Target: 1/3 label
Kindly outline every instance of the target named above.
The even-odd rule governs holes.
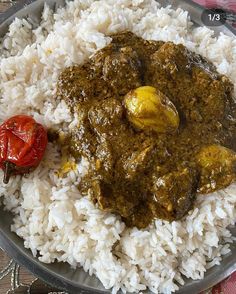
[[[204,10],[202,14],[201,19],[204,25],[209,26],[219,26],[223,25],[226,21],[225,13],[222,10],[218,9],[214,9],[210,10]]]
[[[209,21],[213,22],[212,21],[214,22],[215,21],[220,21],[221,19],[221,18],[220,14],[216,14],[215,13],[211,14],[208,14],[209,18]]]

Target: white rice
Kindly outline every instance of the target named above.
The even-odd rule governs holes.
[[[39,254],[41,262],[50,263],[57,261],[67,262],[73,267],[82,266],[90,275],[95,274],[107,289],[112,289],[115,294],[120,288],[125,292],[139,292],[148,288],[155,293],[172,293],[184,283],[183,278],[202,279],[207,269],[221,262],[222,255],[229,253],[229,243],[234,241],[227,227],[234,224],[236,217],[236,184],[232,185],[226,189],[206,196],[198,196],[194,209],[181,221],[169,223],[165,221],[157,220],[145,230],[127,229],[118,216],[100,211],[86,198],[82,198],[76,187],[81,178],[86,172],[88,163],[84,160],[78,164],[78,170],[60,178],[55,173],[60,166],[60,155],[56,147],[49,143],[44,160],[36,170],[26,177],[13,177],[8,185],[0,184],[0,192],[5,208],[14,213],[12,229],[18,235],[23,238],[25,247],[30,249],[34,255]],[[2,41],[0,67],[0,121],[19,113],[29,114],[48,128],[68,129],[77,123],[64,102],[57,100],[55,93],[57,78],[61,70],[74,63],[83,64],[93,53],[107,45],[111,40],[109,34],[129,30],[146,39],[170,41],[183,44],[189,48],[205,56],[215,64],[220,72],[229,76],[236,86],[236,40],[223,34],[217,38],[213,36],[213,32],[205,27],[193,28],[187,13],[181,9],[160,8],[154,0],[75,0],[54,13],[46,6],[39,26],[34,30],[32,20],[15,20],[10,26],[9,31]],[[0,183],[4,174],[0,172]]]

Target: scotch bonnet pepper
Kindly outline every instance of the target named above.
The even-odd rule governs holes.
[[[35,121],[32,117],[24,115],[17,115],[5,121],[0,127],[0,167],[4,172],[4,177],[3,181],[6,185],[8,183],[11,175],[24,174],[29,172],[38,166],[44,155],[48,140],[47,137],[47,133],[43,126]]]

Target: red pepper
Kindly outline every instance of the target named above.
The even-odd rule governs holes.
[[[47,137],[47,133],[43,126],[35,121],[33,118],[25,115],[18,115],[9,119],[3,123],[0,127],[0,167],[4,172],[4,177],[3,182],[7,184],[11,175],[22,174],[28,173],[33,169],[38,166],[45,152],[48,140]]]

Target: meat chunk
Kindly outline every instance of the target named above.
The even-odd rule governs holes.
[[[93,96],[93,86],[94,82],[92,77],[91,79],[88,68],[84,67],[72,66],[74,67],[70,67],[63,71],[59,77],[58,82],[58,89],[57,93],[59,97],[61,97],[60,96],[64,98],[68,105],[73,106],[79,101],[80,102],[86,101],[90,99],[91,96]]]
[[[222,77],[220,76],[213,78],[208,72],[204,70],[199,67],[194,66],[192,69],[192,94],[188,94],[191,101],[192,105],[187,106],[188,100],[182,102],[185,110],[187,119],[194,121],[203,121],[208,122],[212,120],[221,120],[224,118],[227,105],[227,98],[228,92],[226,84],[221,81]],[[194,113],[198,113],[198,116],[195,116]]]
[[[88,117],[91,125],[95,130],[101,134],[107,132],[108,128],[115,130],[116,125],[120,125],[121,123],[121,119],[123,115],[123,108],[120,102],[116,99],[113,98],[109,98],[105,100],[94,104],[90,109],[88,113]]]
[[[139,87],[142,83],[141,76],[141,64],[137,54],[135,50],[130,47],[123,47],[116,52],[111,53],[113,54],[107,56],[104,61],[103,72],[103,77],[105,81],[109,82],[114,92],[120,95],[124,95],[132,89]]]
[[[138,206],[133,209],[133,212],[128,218],[124,219],[126,224],[130,227],[137,227],[140,229],[145,229],[150,223],[150,219],[153,219],[154,217],[152,212],[149,206],[145,202],[143,203],[141,202]]]
[[[98,72],[91,70],[90,66],[92,65],[88,64],[83,66],[76,66],[70,67],[63,71],[59,77],[58,81],[57,94],[59,97],[63,97],[67,103],[70,107],[74,108],[74,106],[78,106],[78,103],[85,103],[90,101],[94,99],[98,100],[104,97],[109,95],[110,90],[106,83],[103,79],[99,77],[99,70]]]
[[[121,158],[124,172],[125,178],[132,180],[134,180],[138,178],[146,170],[151,166],[153,158],[155,151],[155,146],[153,142],[147,143],[149,142],[145,142],[137,151],[133,151],[130,155],[125,158]]]
[[[157,217],[167,219],[179,219],[182,217],[191,209],[196,193],[197,182],[196,173],[192,170],[186,167],[177,171],[171,172],[161,177],[154,174],[153,179],[153,185],[152,189],[153,195],[152,201],[151,201],[149,206],[154,216]]]
[[[202,57],[187,50],[187,48],[182,45],[178,45],[168,42],[163,45],[150,57],[151,61],[146,78],[152,81],[152,84],[166,95],[175,105],[182,116],[183,119],[192,122],[208,122],[212,120],[220,120],[224,117],[227,105],[227,97],[231,91],[230,86],[233,83],[229,83],[227,78],[217,73],[215,66]]]
[[[116,213],[118,213],[124,218],[128,218],[133,212],[136,205],[137,207],[139,201],[137,197],[135,201],[134,195],[137,194],[133,191],[132,193],[129,189],[125,189],[125,185],[118,188],[117,183],[107,183],[102,180],[98,180],[93,182],[92,188],[89,192],[90,197],[93,201],[93,202],[97,204],[99,208],[105,211]]]
[[[98,178],[102,178],[102,179],[107,181],[108,182],[112,180],[113,170],[116,158],[111,144],[107,140],[103,139],[102,139],[97,147],[96,151],[95,168],[98,174]]]

